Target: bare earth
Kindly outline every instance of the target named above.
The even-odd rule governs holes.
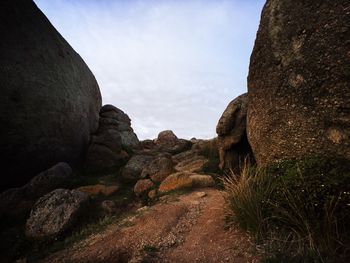
[[[203,263],[230,262],[239,263],[258,262],[258,256],[254,255],[254,246],[247,236],[235,227],[225,228],[225,219],[224,199],[221,191],[214,189],[202,189],[184,195],[163,197],[161,201],[153,206],[139,209],[136,215],[130,216],[121,222],[111,225],[101,233],[93,235],[78,243],[73,247],[56,253],[45,259],[44,262],[128,262],[133,263],[140,262],[199,262]],[[203,198],[203,191],[206,195]]]

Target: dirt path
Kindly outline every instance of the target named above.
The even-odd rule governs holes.
[[[235,227],[225,228],[225,220],[224,199],[220,191],[213,189],[203,189],[184,195],[166,197],[154,206],[140,209],[136,215],[128,217],[121,223],[109,226],[104,232],[89,237],[71,248],[55,253],[43,262],[128,262],[132,263],[151,262],[199,262],[203,263],[224,262],[244,263],[251,262],[258,262],[257,257],[252,255],[254,248],[248,237]]]

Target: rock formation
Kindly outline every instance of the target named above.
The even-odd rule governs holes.
[[[216,131],[218,135],[218,145],[220,161],[220,168],[232,170],[238,173],[246,158],[253,159],[250,146],[247,139],[246,131],[248,100],[248,95],[245,93],[230,102],[220,118],[216,128]]]
[[[1,85],[0,108],[0,163],[2,171],[0,190],[26,183],[31,177],[61,161],[74,165],[80,162],[85,154],[90,138],[90,134],[95,132],[98,124],[98,112],[101,106],[101,98],[98,85],[92,73],[81,58],[61,36],[31,0],[3,0],[0,4],[0,81]]]
[[[350,29],[349,24],[350,2],[340,0],[310,1],[275,0],[268,0],[264,7],[254,49],[251,57],[248,80],[249,103],[248,110],[248,138],[258,164],[265,164],[276,160],[318,155],[336,156],[350,159],[350,113],[349,50],[350,46],[349,37]]]
[[[95,171],[106,171],[122,165],[128,157],[127,150],[138,147],[139,141],[131,126],[130,118],[121,110],[112,105],[104,105],[100,111],[99,127],[95,135],[93,136],[92,141],[89,147],[86,159],[86,168]]]

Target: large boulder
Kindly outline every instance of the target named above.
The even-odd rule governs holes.
[[[168,144],[173,145],[171,144],[176,144],[178,140],[178,137],[173,133],[174,132],[170,130],[166,130],[159,133],[157,139],[154,141],[158,144]]]
[[[26,236],[34,239],[51,238],[63,234],[77,223],[79,218],[86,209],[89,202],[89,196],[86,194],[76,190],[57,189],[40,198],[35,204],[26,223]]]
[[[248,98],[247,92],[236,98],[229,103],[218,122],[216,129],[218,136],[218,148],[220,161],[219,168],[231,170],[238,173],[247,158],[252,161],[252,158],[251,148],[247,140],[246,127],[247,120]]]
[[[249,105],[248,110],[248,138],[258,164],[262,165],[281,159],[300,158],[308,156],[323,155],[343,157],[350,160],[350,111],[349,24],[349,15],[350,5],[349,1],[336,0],[312,1],[268,0],[264,7],[256,40],[250,63],[248,82]]]
[[[82,59],[62,37],[32,1],[28,0],[2,0],[0,4],[0,81],[1,85],[0,108],[0,157],[1,174],[0,191],[12,187],[21,185],[40,172],[60,161],[65,161],[72,165],[79,163],[84,156],[90,139],[90,135],[96,131],[98,124],[98,113],[101,106],[101,97],[98,85],[92,73]]]
[[[166,152],[172,154],[177,154],[190,149],[192,145],[192,142],[184,139],[180,139],[170,130],[166,130],[159,133],[157,138],[154,140],[156,147],[157,150],[162,152]]]

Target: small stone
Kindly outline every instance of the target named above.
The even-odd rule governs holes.
[[[154,185],[154,183],[149,179],[142,179],[137,182],[134,187],[134,193],[138,196],[140,196],[148,192]]]
[[[154,189],[152,190],[148,193],[148,197],[151,199],[155,199],[157,196],[157,190]]]
[[[207,194],[204,192],[197,192],[196,194],[198,198],[202,198],[206,196]]]

